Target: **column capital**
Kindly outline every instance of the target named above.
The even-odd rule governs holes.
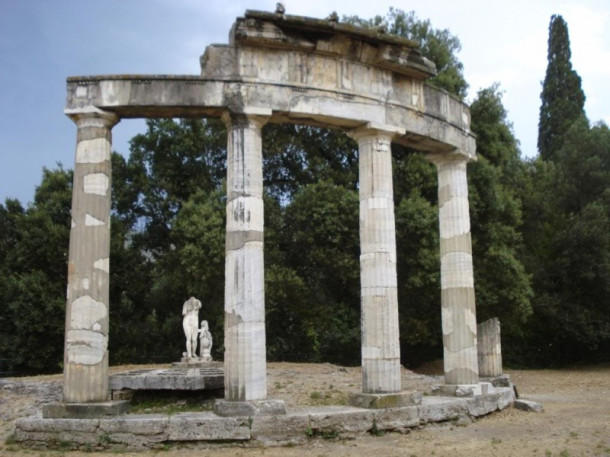
[[[425,155],[425,158],[430,162],[438,166],[451,163],[459,163],[461,162],[466,163],[478,160],[475,154],[470,155],[460,150],[455,150],[450,152],[431,152]]]
[[[120,117],[116,114],[112,112],[100,110],[100,109],[94,106],[83,107],[85,108],[71,109],[65,109],[64,113],[76,123],[78,127],[84,127],[88,126],[97,127],[104,127],[110,129],[120,121]]]
[[[362,138],[369,137],[375,137],[384,136],[390,139],[390,140],[396,136],[404,135],[406,133],[406,129],[391,125],[374,123],[370,122],[346,133],[348,136],[357,141]]]
[[[234,126],[241,126],[246,127],[251,124],[253,124],[259,128],[262,128],[269,120],[272,114],[272,110],[268,108],[251,107],[247,107],[239,111],[224,111],[221,118],[227,127]]]

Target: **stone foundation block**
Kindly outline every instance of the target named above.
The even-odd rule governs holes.
[[[184,413],[171,416],[169,420],[168,435],[168,441],[204,441],[233,440],[249,440],[251,436],[250,430],[251,422],[249,418],[241,417],[237,418],[219,417],[212,413]]]
[[[315,435],[320,434],[324,435],[333,434],[343,437],[349,437],[364,433],[372,429],[375,417],[375,410],[364,410],[359,408],[339,407],[329,406],[309,414],[309,432]]]
[[[520,410],[531,412],[536,412],[538,413],[543,412],[543,408],[541,404],[533,401],[521,399],[514,400],[514,407]]]
[[[160,414],[150,414],[148,415],[127,415],[116,418],[99,420],[99,429],[107,433],[127,433],[139,435],[158,435],[166,432],[169,425],[169,416]]]
[[[403,432],[412,427],[418,426],[420,422],[417,405],[405,407],[381,410],[377,411],[374,419],[376,429],[380,431],[396,431]]]
[[[115,416],[123,413],[127,411],[129,406],[129,401],[122,400],[97,403],[51,403],[43,405],[42,414],[43,418],[70,418],[79,419],[98,418],[106,416]]]
[[[93,433],[99,428],[99,419],[46,419],[39,416],[32,416],[17,421],[17,429],[29,432],[57,432],[61,431],[70,432],[76,432]]]
[[[476,396],[471,398],[467,398],[468,411],[469,415],[473,417],[477,417],[485,415],[497,410],[498,408],[498,403],[499,393],[492,393],[492,394]]]
[[[224,400],[216,400],[214,407],[214,412],[218,415],[223,417],[246,416],[262,416],[285,415],[286,411],[285,403],[281,400],[273,399],[268,399],[265,400],[237,402]]]
[[[460,398],[456,398],[451,400],[441,397],[425,397],[421,405],[418,406],[418,412],[421,424],[425,424],[431,422],[441,422],[456,419],[469,413],[466,399]]]
[[[361,408],[374,409],[396,408],[421,404],[423,395],[419,392],[414,391],[410,392],[402,392],[387,394],[377,394],[361,393],[351,394],[349,398],[349,405]]]
[[[252,421],[251,432],[252,439],[265,443],[287,444],[294,443],[294,444],[307,439],[307,431],[309,427],[309,416],[305,413],[288,415],[264,416],[254,417]]]
[[[494,387],[488,382],[481,382],[474,384],[445,384],[432,387],[432,392],[436,395],[452,397],[460,397],[458,398],[486,395],[494,391]]]
[[[102,434],[99,430],[99,419],[70,419],[42,418],[38,415],[27,418],[17,421],[14,436],[16,441],[23,442],[29,441],[45,443],[51,447],[60,445],[67,448],[74,448],[82,444],[98,444]]]
[[[498,393],[498,410],[501,410],[513,404],[514,404],[516,398],[514,390],[512,387],[500,388],[497,389]]]
[[[481,378],[481,381],[488,382],[492,384],[492,386],[497,387],[511,387],[512,385],[510,381],[510,376],[506,374],[502,374],[502,375],[494,377],[491,377]]]

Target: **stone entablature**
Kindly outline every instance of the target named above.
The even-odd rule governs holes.
[[[244,18],[238,18],[231,33],[229,45],[209,45],[201,58],[201,76],[120,75],[68,78],[67,114],[92,106],[115,113],[121,117],[220,117],[225,110],[240,112],[245,106],[271,110],[270,122],[289,122],[349,129],[370,123],[406,127],[406,134],[395,137],[394,142],[429,152],[457,150],[471,159],[475,157],[475,140],[470,131],[470,114],[466,105],[444,91],[426,85],[423,79],[435,73],[434,65],[422,57],[414,42],[375,31],[329,21],[249,11]]]

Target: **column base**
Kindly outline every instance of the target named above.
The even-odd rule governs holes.
[[[350,394],[348,400],[348,404],[356,407],[370,409],[379,409],[403,407],[421,404],[423,396],[421,392],[413,391],[400,391],[402,392],[390,393],[360,393]]]
[[[480,382],[475,384],[459,384],[461,385],[451,384],[437,385],[432,387],[432,393],[439,396],[458,397],[472,397],[490,394],[494,392],[494,388],[490,382]]]
[[[273,399],[246,401],[228,401],[223,399],[221,400],[216,400],[214,407],[214,413],[219,416],[227,417],[238,416],[263,416],[286,415],[286,408],[283,400]]]
[[[85,419],[98,418],[106,416],[115,416],[127,412],[130,402],[127,400],[115,400],[106,402],[92,403],[62,403],[64,402],[51,403],[43,405],[42,414],[43,418],[64,418]]]
[[[512,385],[509,374],[500,374],[502,375],[490,377],[486,376],[481,376],[481,382],[487,382],[491,383],[495,387],[511,387]]]

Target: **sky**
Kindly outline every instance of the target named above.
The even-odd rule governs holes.
[[[63,113],[66,97],[66,77],[109,74],[200,74],[199,58],[208,44],[227,42],[232,23],[247,10],[275,11],[275,0],[0,0],[0,204],[7,198],[17,198],[25,205],[33,199],[35,188],[40,184],[43,167],[54,168],[60,163],[66,168],[73,168],[77,127]],[[552,14],[561,14],[569,26],[573,67],[581,77],[587,99],[585,109],[591,122],[603,121],[610,124],[610,1],[606,0],[409,0],[285,0],[286,13],[325,19],[331,12],[368,18],[385,14],[392,7],[415,12],[419,19],[429,19],[435,28],[447,29],[461,41],[462,48],[458,56],[464,66],[465,77],[470,86],[467,101],[473,101],[478,90],[498,83],[503,95],[503,101],[524,157],[535,157],[541,85],[545,75],[549,20]],[[129,155],[129,138],[145,131],[144,120],[122,120],[113,130],[113,149],[125,156]]]

